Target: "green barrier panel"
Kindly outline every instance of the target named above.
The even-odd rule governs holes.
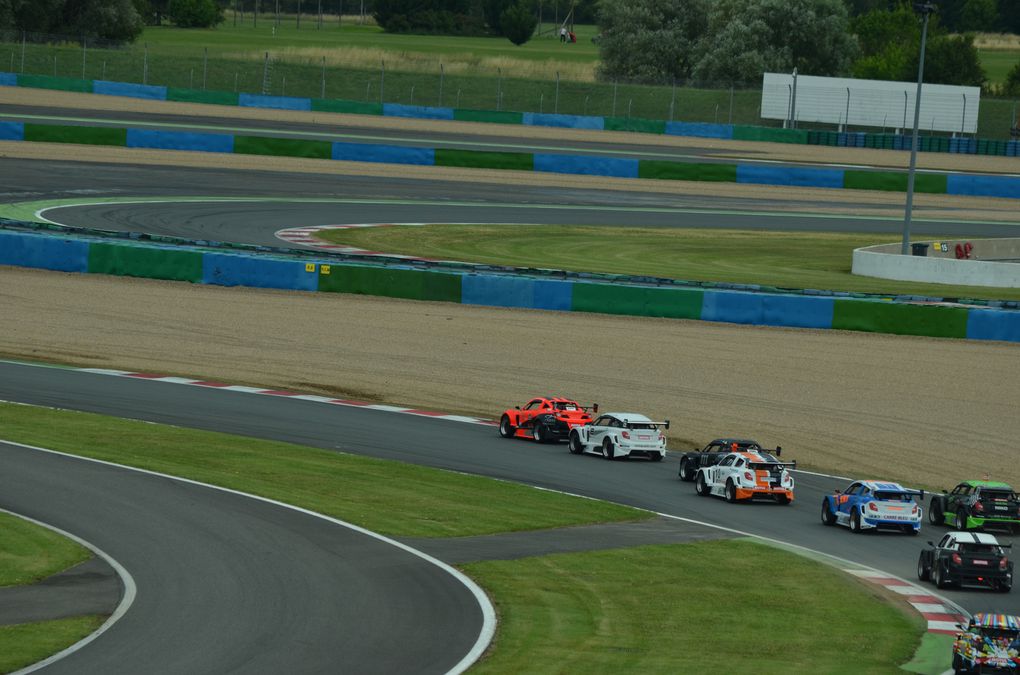
[[[844,170],[844,189],[876,190],[906,192],[908,177],[906,173],[898,173],[877,171],[871,172],[866,171]],[[915,191],[936,194],[945,194],[947,189],[947,176],[935,174],[915,174]]]
[[[532,171],[534,164],[533,154],[527,153],[496,152],[455,150],[436,148],[435,153],[435,166],[441,166],[504,169]]]
[[[462,276],[458,274],[435,272],[424,272],[422,291],[423,299],[433,301],[461,303],[462,295]]]
[[[728,164],[689,163],[658,160],[639,160],[638,177],[646,179],[656,179],[700,181],[736,182],[737,166]]]
[[[807,144],[808,134],[805,130],[784,129],[741,125],[734,125],[733,130],[733,140],[803,144]]]
[[[523,113],[519,112],[497,111],[465,110],[463,109],[453,109],[454,120],[462,121],[507,124],[522,124],[523,117]]]
[[[343,100],[327,99],[311,99],[311,111],[367,115],[383,115],[383,106],[379,103],[373,103]]]
[[[72,78],[59,77],[40,75],[28,75],[22,74],[17,77],[18,85],[22,87],[39,88],[57,90],[92,93],[93,89],[93,85],[91,80],[83,80]]]
[[[423,271],[413,270],[350,266],[320,265],[319,291],[347,293],[421,300],[425,299]]]
[[[834,304],[832,327],[834,329],[938,337],[966,338],[967,332],[968,310],[964,308],[914,305],[867,301],[841,300],[837,299]]]
[[[196,251],[93,242],[89,248],[88,272],[93,273],[202,283],[203,279],[202,253]]]
[[[332,155],[332,144],[327,141],[321,141],[250,136],[235,136],[234,149],[234,154],[245,154],[330,159]]]
[[[635,132],[657,134],[661,135],[665,134],[666,122],[659,120],[651,120],[638,118],[616,117],[604,117],[604,130]]]
[[[703,291],[699,290],[670,288],[655,288],[631,286],[618,286],[576,282],[573,287],[572,311],[576,311],[641,316],[700,319],[703,300]]]
[[[122,128],[95,127],[64,125],[47,125],[26,123],[24,127],[24,140],[34,142],[67,143],[97,145],[126,146],[127,130]]]
[[[167,101],[238,106],[239,95],[233,92],[213,91],[209,91],[181,88],[168,88],[167,93]]]

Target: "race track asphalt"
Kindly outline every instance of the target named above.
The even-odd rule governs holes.
[[[55,526],[95,544],[127,569],[138,589],[131,609],[91,644],[45,668],[45,673],[82,675],[204,673],[446,672],[472,649],[483,621],[480,606],[469,589],[437,565],[376,538],[299,511],[170,478],[0,443],[0,506]],[[28,382],[11,370],[16,380],[42,394],[47,378],[38,368]]]
[[[847,481],[797,472],[796,502],[789,507],[770,504],[731,505],[720,499],[697,497],[692,484],[677,480],[678,464],[675,455],[658,464],[640,460],[608,462],[593,456],[572,456],[563,445],[539,445],[525,441],[500,439],[493,427],[289,399],[0,362],[0,399],[65,408],[277,440],[472,473],[585,495],[767,537],[864,564],[912,580],[918,555],[926,540],[939,538],[945,530],[925,524],[919,537],[890,533],[855,535],[844,528],[822,526],[819,516],[822,497]],[[1020,612],[1020,595],[968,590],[947,590],[944,594],[970,611]]]

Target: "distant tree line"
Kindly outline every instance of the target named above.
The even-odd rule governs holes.
[[[0,29],[14,30],[28,34],[72,37],[79,40],[101,40],[121,43],[134,41],[142,32],[146,24],[159,24],[165,17],[180,27],[209,27],[223,21],[224,0],[0,0]]]
[[[1020,3],[1016,0],[933,0],[938,8],[939,22],[946,31],[954,33],[975,32],[999,32],[1020,33]],[[894,10],[901,4],[895,0],[845,0],[851,16],[863,15],[876,10]]]

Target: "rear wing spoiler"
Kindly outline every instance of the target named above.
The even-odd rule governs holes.
[[[797,460],[793,460],[789,462],[751,462],[752,465],[761,466],[779,466],[788,469],[797,470]]]

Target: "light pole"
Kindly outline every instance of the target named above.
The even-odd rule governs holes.
[[[910,160],[908,174],[907,194],[903,230],[901,254],[905,255],[909,254],[910,242],[910,229],[915,182],[916,162],[919,140],[919,118],[925,56],[926,40],[927,31],[930,15],[938,9],[934,2],[926,1],[913,3],[914,10],[920,13],[923,18],[916,96]]]

